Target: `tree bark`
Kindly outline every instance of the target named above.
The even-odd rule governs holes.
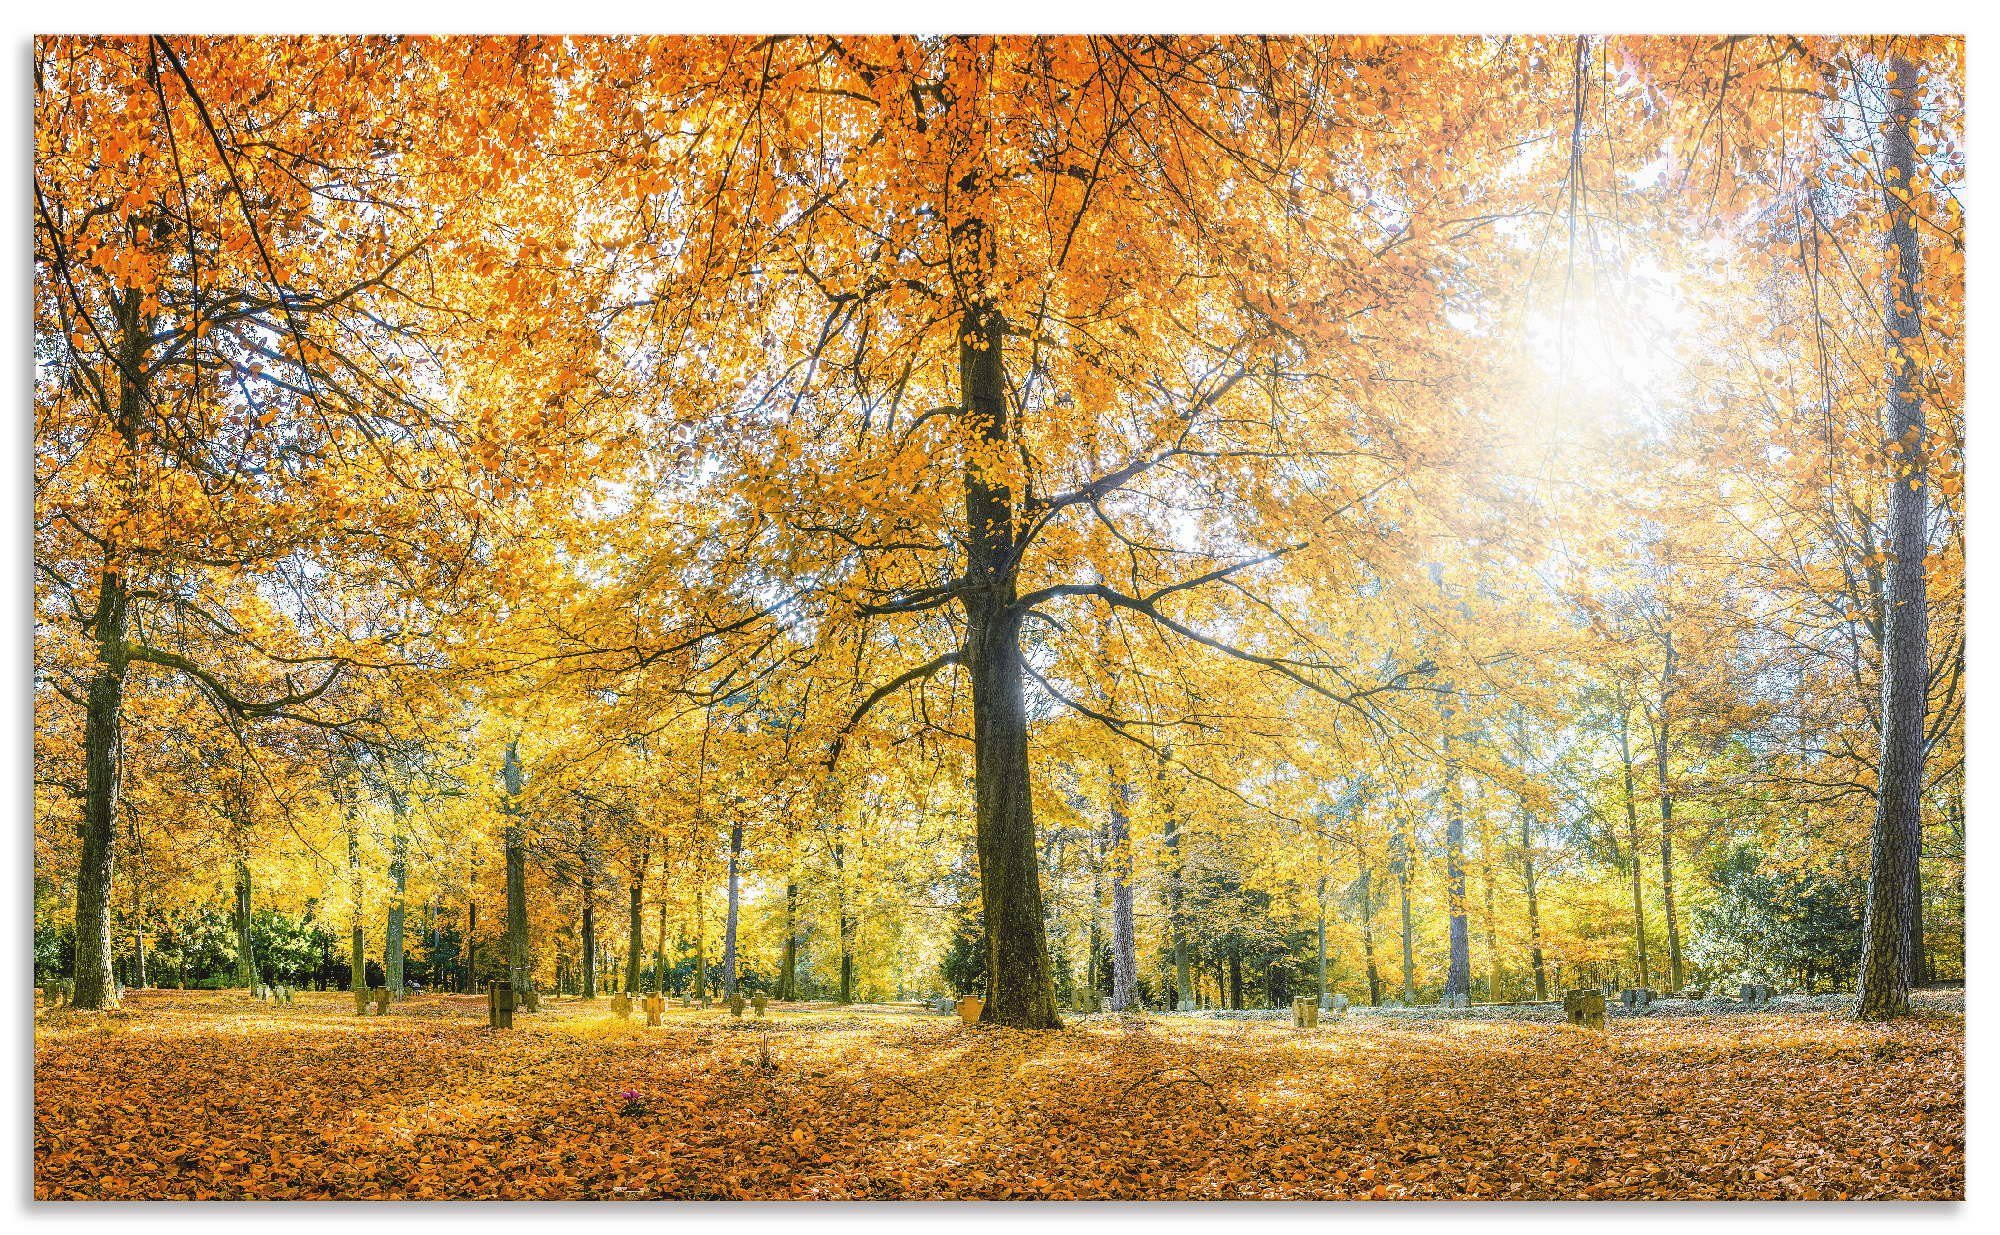
[[[1540,1001],[1549,999],[1549,987],[1540,924],[1540,912],[1537,874],[1533,853],[1532,818],[1524,797],[1519,808],[1523,869],[1529,929],[1531,965],[1536,999]]]
[[[1002,371],[1003,324],[996,308],[983,304],[968,310],[960,324],[958,353],[964,414],[974,439],[990,449],[965,464],[964,483],[967,526],[967,589],[962,600],[967,624],[962,656],[970,678],[974,738],[976,838],[988,956],[988,996],[981,1018],[988,1023],[1036,1029],[1061,1028],[1049,958],[1029,778],[1024,683],[1019,633],[1022,616],[1015,604],[1018,561],[1013,494],[989,465],[1003,456],[1012,436]],[[981,222],[967,223],[957,239],[983,254],[991,244]]]
[[[1397,879],[1400,905],[1400,929],[1402,972],[1402,1003],[1409,1004],[1415,1001],[1415,972],[1413,918],[1410,891],[1410,860],[1407,831],[1400,825],[1392,840],[1394,847],[1394,871]]]
[[[587,847],[581,867],[581,959],[580,974],[581,998],[593,1001],[597,995],[597,977],[599,966],[599,954],[595,918],[595,879]]]
[[[1185,917],[1184,867],[1180,847],[1181,837],[1179,815],[1176,803],[1166,794],[1166,776],[1164,754],[1158,776],[1163,808],[1163,839],[1169,855],[1168,911],[1177,1001],[1177,1007],[1192,1010],[1195,1000]]]
[[[251,924],[251,876],[246,857],[240,856],[236,860],[233,905],[233,916],[237,939],[236,983],[245,989],[255,989],[258,983],[258,973],[252,947]]]
[[[723,959],[723,993],[725,1000],[737,995],[739,978],[738,973],[737,942],[740,907],[739,890],[739,872],[743,840],[743,827],[738,821],[731,826],[727,873],[727,899]]]
[[[81,854],[77,882],[73,1006],[100,1010],[116,1003],[116,981],[112,970],[111,899],[115,860],[115,821],[119,812],[122,702],[125,667],[126,601],[124,579],[114,564],[107,562],[100,578],[99,601],[94,618],[98,660],[87,692],[84,740],[86,795],[79,827]]]
[[[1642,889],[1641,843],[1636,805],[1636,793],[1633,759],[1630,740],[1629,709],[1621,696],[1620,704],[1619,729],[1623,766],[1625,802],[1631,849],[1631,892],[1637,951],[1638,987],[1649,986],[1650,966]]]
[[[1360,925],[1370,1004],[1380,1006],[1382,985],[1376,957],[1373,923],[1375,913],[1373,891],[1372,868],[1364,862],[1360,869],[1359,887],[1360,903]]]
[[[531,981],[525,879],[525,840],[521,820],[521,800],[523,776],[517,737],[509,740],[503,759],[503,811],[506,821],[503,840],[506,896],[505,919],[506,951],[509,981],[517,992],[526,991]]]
[[[1444,992],[1445,997],[1463,996],[1470,998],[1469,934],[1466,909],[1465,831],[1460,793],[1458,764],[1453,749],[1451,729],[1455,707],[1455,699],[1444,706],[1442,743],[1445,762],[1446,854],[1447,896],[1449,923],[1449,960]]]
[[[1674,664],[1674,652],[1670,633],[1666,643],[1666,661],[1655,729],[1655,759],[1657,786],[1660,800],[1661,834],[1660,840],[1661,882],[1668,951],[1668,981],[1672,990],[1679,991],[1685,985],[1684,968],[1677,918],[1673,873],[1674,798],[1669,777],[1670,722],[1668,710],[1669,686]]]
[[[390,789],[389,795],[395,830],[392,836],[392,855],[388,870],[390,881],[390,902],[387,916],[384,953],[385,985],[393,996],[400,998],[404,992],[406,902],[408,839],[403,826],[407,804],[400,791]]]
[[[1876,815],[1871,838],[1871,860],[1856,1012],[1863,1019],[1885,1019],[1907,1012],[1913,965],[1912,938],[1920,897],[1918,865],[1928,697],[1927,535],[1926,429],[1912,351],[1921,336],[1921,253],[1910,209],[1896,194],[1914,192],[1916,158],[1911,130],[1922,85],[1914,64],[1900,53],[1890,58],[1893,97],[1884,140],[1885,201],[1892,270],[1882,295],[1888,348],[1887,438],[1893,465],[1887,500],[1887,568],[1882,663],[1882,714]]]
[[[644,879],[649,863],[648,856],[643,852],[634,870],[628,897],[628,928],[626,961],[623,986],[627,992],[636,992],[640,989],[644,950],[643,902],[644,894]]]
[[[1111,782],[1108,836],[1110,848],[1113,963],[1113,982],[1109,1009],[1115,1012],[1124,1012],[1137,1003],[1137,967],[1133,877],[1133,849],[1130,832],[1129,810],[1132,790],[1122,777],[1114,773]]]

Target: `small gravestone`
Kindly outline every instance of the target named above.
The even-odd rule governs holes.
[[[488,983],[488,993],[489,1029],[513,1029],[513,1017],[516,1007],[516,996],[510,982],[495,980]]]
[[[533,1013],[539,1011],[539,997],[534,985],[530,984],[518,993],[518,1005],[521,1010]]]
[[[391,992],[387,987],[373,989],[372,996],[375,1008],[375,1015],[380,1016],[386,1015],[391,1001]]]
[[[745,1005],[745,999],[739,994],[729,996],[727,1003],[730,1012],[733,1017],[741,1018]]]
[[[1299,996],[1292,1001],[1293,1025],[1297,1028],[1314,1028],[1318,1026],[1319,1008],[1316,999],[1308,996]]]
[[[1630,1012],[1642,1012],[1648,1009],[1657,998],[1657,993],[1649,988],[1628,988],[1620,992],[1620,1002]]]
[[[1568,1023],[1585,1027],[1603,1029],[1605,1022],[1605,996],[1601,990],[1587,989],[1574,989],[1566,992],[1564,999],[1564,1011]]]
[[[632,1009],[629,997],[623,992],[615,993],[611,1001],[611,1010],[613,1017],[621,1021],[628,1020]]]
[[[1092,987],[1083,989],[1079,997],[1079,1005],[1080,1011],[1086,1014],[1094,1014],[1103,1011],[1103,1000],[1101,992],[1097,988]]]
[[[1469,1007],[1469,995],[1463,992],[1456,992],[1443,995],[1440,1002],[1442,1007],[1449,1009],[1463,1009]]]
[[[364,987],[357,984],[352,988],[355,1000],[355,1010],[357,1015],[367,1015],[370,999],[369,991]]]
[[[761,991],[754,994],[752,1004],[756,1016],[760,1018],[765,1017],[768,1000],[766,995]]]
[[[1767,1006],[1776,993],[1771,985],[1764,983],[1745,983],[1740,986],[1741,1001],[1750,1006],[1759,1008]]]
[[[1183,1013],[1195,1011],[1195,1005],[1193,1000],[1183,999],[1178,1001],[1176,1008],[1177,1011]]]
[[[650,1027],[657,1027],[661,1025],[665,1002],[664,997],[658,994],[646,996],[643,1001],[643,1008],[646,1018],[646,1024]]]

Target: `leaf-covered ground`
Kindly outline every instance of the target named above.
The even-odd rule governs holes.
[[[1266,1022],[1094,1018],[1058,1035],[966,1028],[947,1018],[874,1011],[779,1010],[762,1022],[713,1010],[671,1010],[662,1029],[610,1022],[607,1003],[551,1002],[510,1034],[485,1031],[480,998],[417,996],[384,1018],[354,1018],[346,994],[305,994],[294,1008],[269,1007],[238,993],[141,992],[113,1014],[39,1013],[35,1081],[36,1194],[40,1198],[886,1198],[1952,1199],[1964,1195],[1963,1016],[1940,1008],[1890,1027],[1856,1024],[1827,1011],[1615,1022],[1606,1034],[1531,1023],[1352,1017],[1303,1032]]]

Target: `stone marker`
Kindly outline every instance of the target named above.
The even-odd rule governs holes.
[[[518,1004],[521,1010],[533,1013],[539,1011],[539,996],[535,987],[531,983],[518,993]]]
[[[1605,997],[1601,990],[1585,989],[1574,989],[1566,992],[1564,999],[1564,1010],[1569,1024],[1601,1029],[1605,1026]]]
[[[387,988],[374,988],[373,997],[375,1008],[375,1015],[380,1016],[386,1015],[391,1001],[391,991]]]
[[[650,1027],[657,1027],[661,1025],[665,1002],[664,996],[655,994],[646,996],[643,1001],[643,1007],[646,1017],[646,1024]]]
[[[968,1025],[977,1024],[983,1012],[984,1000],[981,996],[960,996],[955,1005],[955,1010],[963,1023]]]
[[[1658,998],[1657,993],[1649,988],[1628,988],[1620,992],[1620,1002],[1629,1011],[1637,1012],[1646,1010]]]
[[[1745,983],[1740,986],[1741,1001],[1753,1007],[1766,1007],[1777,991],[1768,983]]]
[[[728,1005],[731,1015],[738,1018],[742,1016],[746,1000],[739,994],[729,996]]]
[[[489,1028],[500,1029],[513,1029],[513,1017],[516,1006],[516,996],[510,982],[493,979],[488,986],[488,1000]]]
[[[760,1018],[765,1017],[768,1000],[766,994],[760,991],[754,994],[752,1003],[756,1016]]]
[[[1463,1009],[1469,1007],[1469,995],[1465,993],[1452,993],[1441,996],[1440,1006],[1449,1009]]]
[[[623,992],[618,992],[611,998],[611,1012],[615,1018],[622,1021],[628,1020],[632,1009],[629,997]]]
[[[1317,1000],[1309,996],[1301,996],[1294,999],[1292,1003],[1293,1023],[1295,1028],[1314,1028],[1318,1027],[1319,1011]]]

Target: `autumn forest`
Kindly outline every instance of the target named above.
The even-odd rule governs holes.
[[[1964,1195],[1964,41],[1947,37],[816,37],[40,37],[33,58],[35,1191],[39,1198],[1945,1199]]]

